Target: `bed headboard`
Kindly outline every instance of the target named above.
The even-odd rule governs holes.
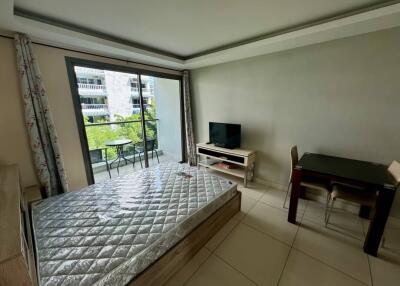
[[[23,198],[19,175],[19,168],[15,165],[0,165],[0,285],[26,285],[33,286],[37,285],[35,262],[34,261],[32,240],[29,214],[25,202]]]

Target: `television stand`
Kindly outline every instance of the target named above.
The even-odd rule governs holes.
[[[238,149],[230,149],[218,147],[213,144],[199,143],[196,146],[196,151],[198,162],[198,166],[202,166],[206,168],[218,171],[238,177],[242,178],[244,181],[244,185],[246,188],[248,180],[252,181],[254,177],[254,169],[255,165],[256,151],[252,150]],[[217,164],[221,162],[227,163],[233,167],[228,169],[222,167]]]

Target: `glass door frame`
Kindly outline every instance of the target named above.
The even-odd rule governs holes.
[[[140,119],[142,126],[142,132],[144,152],[144,156],[145,168],[149,167],[148,159],[146,129],[145,124],[146,121],[144,111],[144,103],[142,91],[141,78],[143,76],[149,76],[175,80],[179,80],[180,105],[181,131],[181,153],[182,161],[186,161],[185,118],[184,120],[182,75],[177,75],[160,72],[132,67],[118,65],[95,61],[72,57],[65,57],[67,72],[69,80],[71,93],[73,101],[75,116],[79,134],[86,175],[88,184],[90,185],[95,183],[94,176],[89,153],[89,145],[85,129],[84,118],[82,113],[80,97],[78,90],[78,83],[75,71],[75,66],[113,71],[134,74],[138,76],[138,85],[141,114]]]

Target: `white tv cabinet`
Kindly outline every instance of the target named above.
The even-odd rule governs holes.
[[[218,171],[238,177],[243,178],[244,182],[244,186],[247,186],[247,182],[253,180],[256,155],[256,151],[252,150],[238,149],[228,149],[215,146],[214,144],[198,143],[196,146],[196,152],[198,161],[198,166],[203,166],[203,167]],[[218,166],[217,165],[218,162],[228,162],[232,164],[237,165],[237,168],[231,169],[225,169]]]

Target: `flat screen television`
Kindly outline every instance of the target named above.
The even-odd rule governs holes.
[[[219,147],[227,148],[232,149],[240,147],[241,135],[241,125],[239,124],[220,123],[216,122],[209,122],[209,141]]]

